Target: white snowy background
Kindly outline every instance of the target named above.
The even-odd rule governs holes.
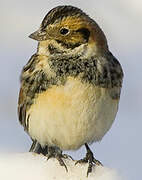
[[[23,1],[15,0],[10,1],[6,0],[1,0],[0,3],[0,152],[27,152],[31,144],[31,140],[23,130],[23,128],[19,125],[17,117],[17,102],[19,87],[19,76],[22,68],[31,56],[36,50],[37,42],[28,38],[28,35],[38,28],[43,18],[50,9],[58,5],[70,4],[79,7],[97,21],[107,36],[109,46],[111,51],[120,61],[124,70],[125,75],[119,111],[116,119],[110,131],[105,136],[101,142],[93,144],[91,147],[96,156],[105,166],[116,169],[127,180],[136,180],[142,178],[141,172],[142,152],[142,129],[141,131],[142,125],[141,115],[142,109],[142,57],[142,1],[140,0],[91,0],[42,0],[38,1],[32,0],[28,1],[28,0]],[[85,152],[85,148],[84,147],[75,152],[69,152],[74,158],[78,159],[84,156]]]

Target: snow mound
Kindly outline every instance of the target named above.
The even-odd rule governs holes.
[[[86,174],[88,166],[87,164],[79,164],[75,165],[75,161],[68,159],[64,160],[67,166],[68,170],[68,172],[66,171],[64,167],[60,166],[58,161],[54,158],[52,158],[47,161],[47,159],[45,156],[36,154],[34,153],[17,153],[15,154],[0,154],[0,170],[1,168],[0,175],[0,180],[52,180],[57,180],[55,179],[62,180],[122,180],[118,175],[116,171],[112,169],[110,169],[106,167],[96,166],[93,168],[93,172],[87,177],[86,178]]]

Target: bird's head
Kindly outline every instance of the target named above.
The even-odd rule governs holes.
[[[107,41],[103,32],[95,21],[92,19],[81,10],[75,7],[71,6],[59,6],[55,8],[54,8],[50,11],[48,13],[43,20],[40,27],[36,32],[32,33],[29,37],[38,41],[39,41],[38,53],[46,55],[46,54],[67,53],[81,53],[83,54],[88,53],[92,54],[92,52],[97,53],[101,53],[99,52],[108,50]]]

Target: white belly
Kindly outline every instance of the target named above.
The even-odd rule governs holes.
[[[69,78],[64,86],[54,86],[46,91],[38,95],[35,102],[28,111],[27,116],[30,114],[29,125],[29,133],[32,138],[37,140],[42,146],[47,145],[54,145],[59,147],[63,150],[76,149],[82,145],[87,142],[98,141],[104,136],[111,126],[115,118],[118,107],[118,101],[120,100],[115,100],[110,97],[110,91],[104,88],[94,87],[91,85],[82,83],[77,79]]]

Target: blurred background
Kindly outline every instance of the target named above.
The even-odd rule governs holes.
[[[98,23],[105,33],[106,35],[111,52],[116,56],[122,65],[125,75],[118,114],[114,123],[110,131],[105,136],[101,142],[91,145],[91,148],[95,154],[96,158],[100,160],[105,166],[117,169],[120,174],[127,180],[136,180],[142,178],[141,172],[142,152],[142,132],[141,134],[142,122],[141,116],[142,108],[142,56],[142,0],[99,0],[89,0],[85,1],[77,0],[44,0],[36,1],[32,0],[28,1],[22,1],[14,0],[10,1],[6,0],[1,0],[0,3],[0,124],[0,151],[9,152],[26,152],[29,150],[31,143],[30,139],[18,122],[17,113],[17,103],[19,88],[19,75],[23,67],[31,56],[36,50],[37,42],[28,38],[28,35],[36,30],[39,26],[43,18],[50,9],[58,5],[70,4],[79,7],[92,17]],[[85,153],[85,149],[83,146],[81,149],[75,152],[69,152],[74,158],[78,159],[83,157]]]

